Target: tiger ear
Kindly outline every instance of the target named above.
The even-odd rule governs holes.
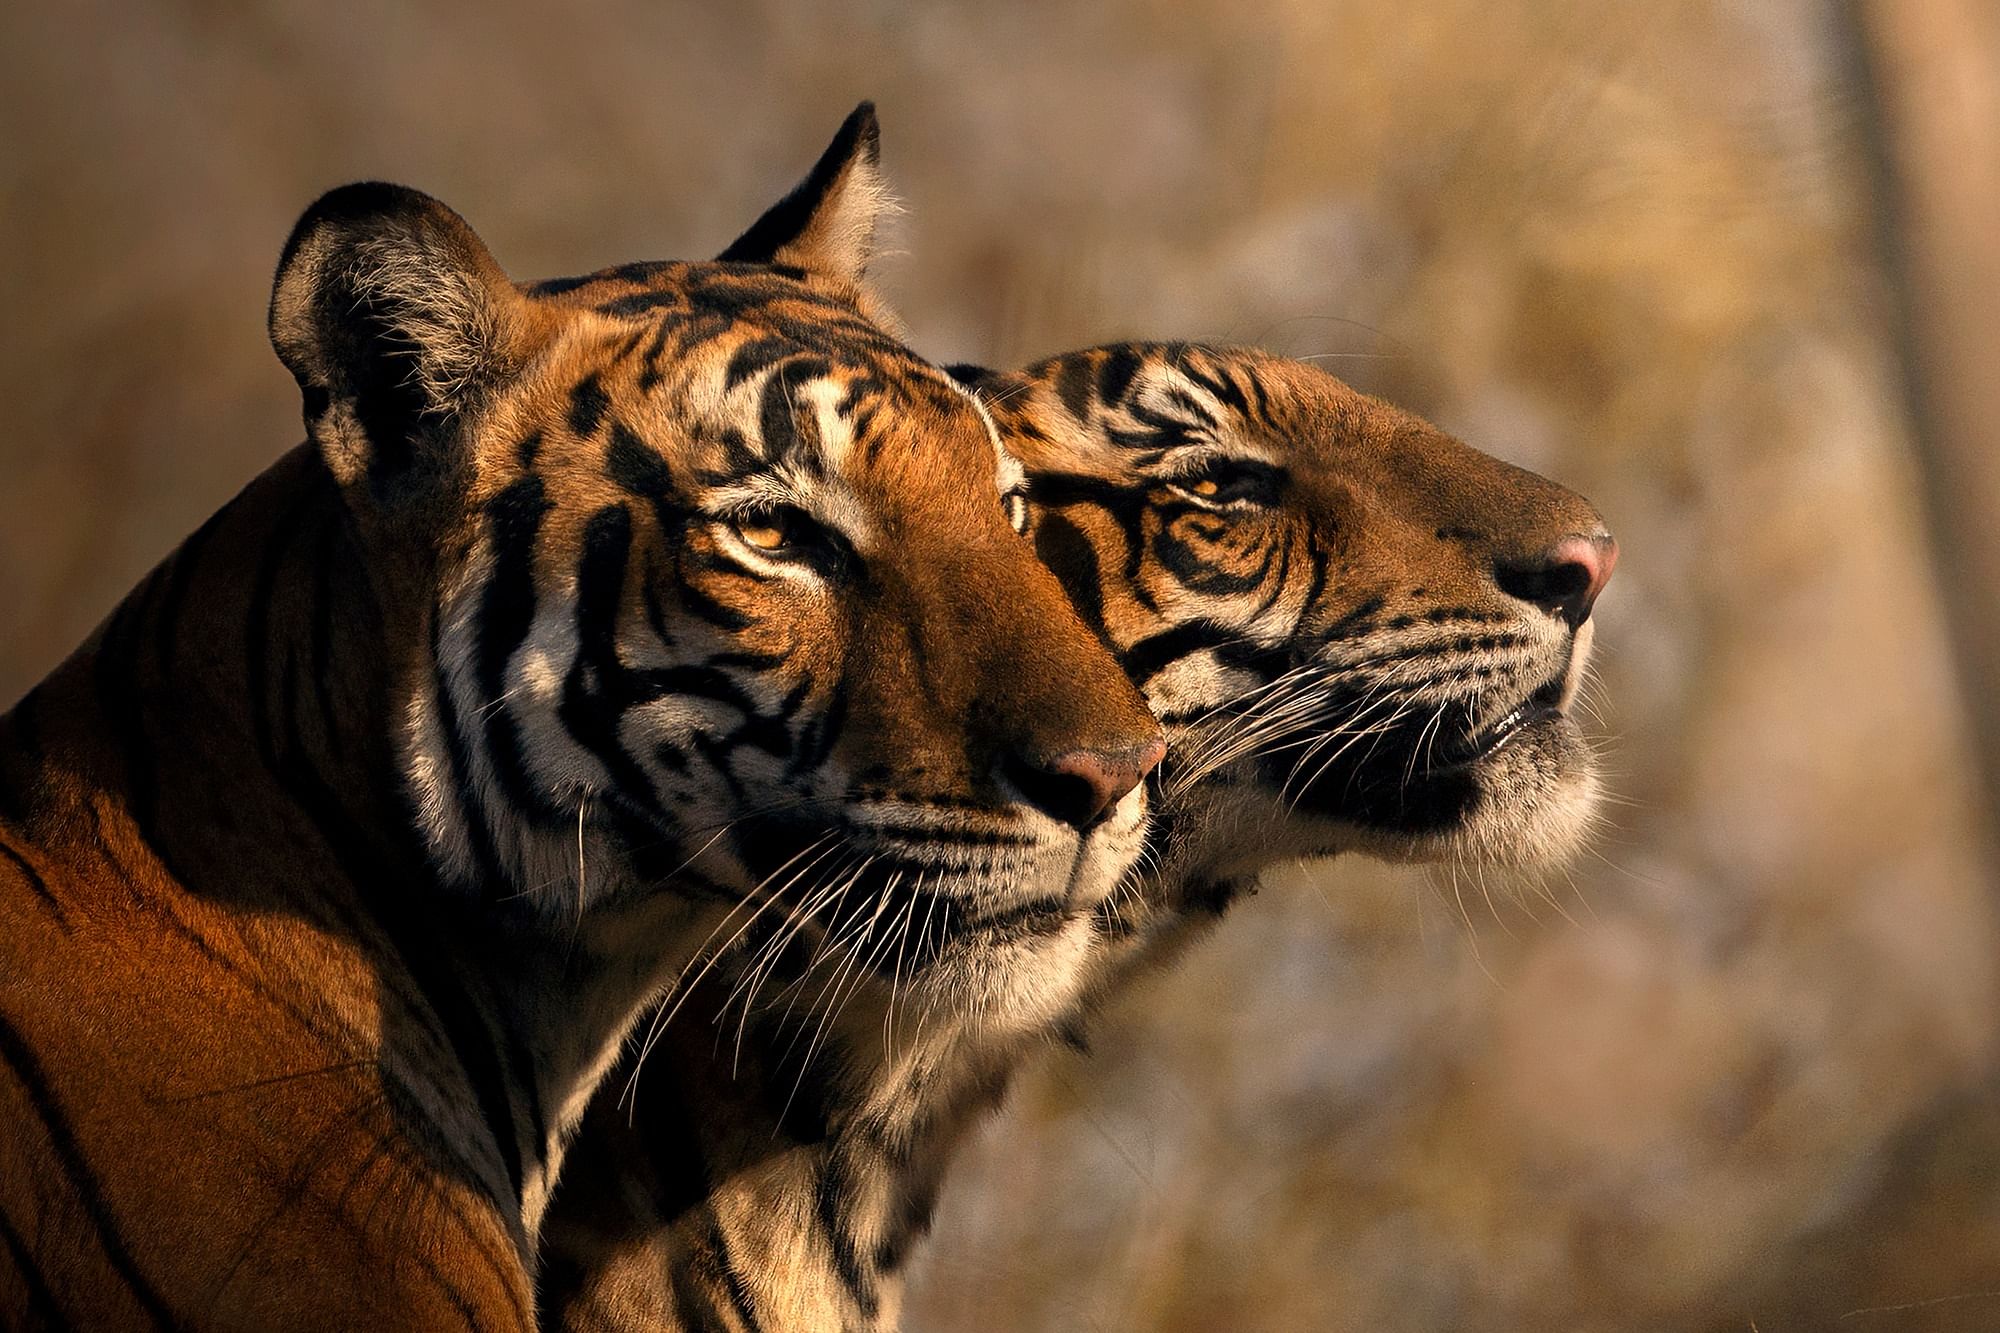
[[[848,116],[817,163],[799,184],[770,208],[717,257],[722,261],[788,265],[858,286],[874,253],[878,221],[895,207],[879,165],[879,126],[873,102],[863,102]]]
[[[279,262],[269,316],[272,344],[301,387],[308,432],[343,485],[365,475],[379,483],[401,472],[452,433],[452,426],[522,363],[531,348],[526,303],[468,225],[452,210],[421,192],[382,183],[362,183],[334,189],[311,206],[296,225]]]

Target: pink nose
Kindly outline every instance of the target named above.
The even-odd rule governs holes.
[[[1573,627],[1580,627],[1589,616],[1593,604],[1610,579],[1618,558],[1618,545],[1607,531],[1567,536],[1534,557],[1525,560],[1502,562],[1495,571],[1502,590],[1562,616]]]
[[[1161,761],[1166,750],[1164,739],[1156,736],[1144,744],[1120,750],[1079,749],[1066,751],[1040,762],[1014,764],[1011,779],[1028,801],[1046,813],[1083,831],[1095,825]]]

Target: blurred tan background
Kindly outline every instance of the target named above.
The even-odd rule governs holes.
[[[1961,269],[1898,289],[1880,255],[1915,261],[1873,92],[1974,96],[1915,62],[1858,60],[1846,10],[1808,0],[1112,0],[1094,5],[493,3],[455,13],[397,4],[74,3],[0,7],[0,699],[9,702],[74,644],[146,567],[299,434],[295,392],[264,341],[262,314],[279,242],[322,188],[364,175],[416,183],[460,208],[518,277],[713,251],[803,170],[855,100],[880,102],[887,165],[910,209],[880,275],[928,353],[1002,363],[1117,335],[1232,338],[1307,357],[1593,497],[1624,544],[1619,576],[1601,604],[1600,726],[1619,798],[1597,855],[1537,886],[1337,863],[1281,876],[1189,958],[1105,1018],[1092,1058],[1059,1053],[1024,1082],[952,1181],[908,1311],[912,1330],[1883,1330],[2000,1328],[2000,933],[1977,760],[1943,611],[1954,588],[1967,679],[1979,680],[1980,609],[1994,585],[1962,577],[1982,525],[1925,522],[1967,496],[1946,467],[1926,484],[1913,419],[1951,433],[1950,411],[1906,409],[1898,356],[1924,347],[1926,307]],[[1982,0],[1910,0],[1985,16]]]

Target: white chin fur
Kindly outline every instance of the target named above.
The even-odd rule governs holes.
[[[1502,864],[1529,866],[1550,865],[1567,860],[1580,848],[1591,827],[1602,788],[1595,759],[1574,723],[1566,716],[1537,728],[1536,734],[1519,738],[1532,744],[1505,747],[1493,757],[1493,767],[1480,775],[1481,799],[1464,828],[1453,840],[1455,853]]]
[[[1503,866],[1532,867],[1559,864],[1576,854],[1590,830],[1601,791],[1595,758],[1574,722],[1566,715],[1534,724],[1479,764],[1479,798],[1459,829],[1433,835],[1402,837],[1362,830],[1354,848],[1387,860],[1414,862],[1466,859]]]
[[[1396,863],[1422,863],[1469,859],[1495,865],[1531,867],[1559,864],[1577,852],[1590,831],[1601,790],[1594,757],[1573,720],[1564,715],[1532,725],[1482,762],[1478,773],[1479,799],[1458,828],[1431,834],[1413,835],[1306,816],[1288,806],[1274,806],[1261,818],[1246,818],[1213,806],[1206,821],[1204,877],[1229,878],[1257,874],[1285,860],[1319,858],[1355,852]]]

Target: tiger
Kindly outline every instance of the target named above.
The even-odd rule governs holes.
[[[906,994],[972,1007],[992,1030],[1045,1025],[1089,937],[1073,913],[1112,891],[1143,846],[1143,777],[1164,750],[1160,724],[1021,537],[1021,475],[975,395],[892,336],[866,274],[886,199],[875,114],[863,104],[802,181],[717,260],[633,263],[575,278],[516,284],[459,215],[419,191],[374,182],[337,188],[307,209],[282,250],[268,316],[273,348],[299,385],[306,436],[200,527],[0,722],[0,1324],[27,1327],[529,1329],[540,1324],[533,1281],[543,1216],[573,1128],[637,1020],[723,922],[758,917],[807,869],[839,877],[824,911],[843,923],[922,913],[925,947],[897,960]]]
[[[909,1256],[926,1229],[956,1147],[1032,1053],[1057,1042],[1088,1048],[1088,1018],[1141,973],[1165,966],[1279,863],[1354,853],[1404,862],[1556,863],[1575,851],[1590,829],[1600,778],[1573,706],[1588,667],[1596,604],[1619,549],[1599,513],[1577,493],[1485,454],[1310,365],[1249,348],[1133,341],[1059,355],[1012,372],[953,367],[979,394],[1026,473],[1030,539],[1083,618],[1145,695],[1169,735],[1168,755],[1149,779],[1146,846],[1128,882],[1088,910],[1092,946],[1077,1000],[1032,1041],[958,1041],[951,1066],[912,1065],[898,1048],[889,986],[851,1027],[836,1082],[796,1061],[816,1028],[791,988],[812,966],[755,948],[683,990],[658,1051],[611,1080],[590,1110],[544,1234],[543,1293],[551,1327],[776,1330],[895,1328]]]

